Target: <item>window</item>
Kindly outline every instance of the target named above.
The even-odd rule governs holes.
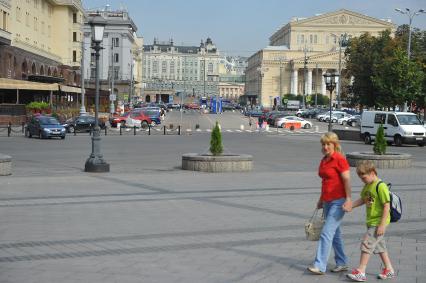
[[[166,73],[167,71],[167,63],[168,62],[164,61],[163,60],[161,69],[162,73]]]
[[[44,34],[45,34],[45,24],[43,20],[41,23],[41,33]]]
[[[154,61],[152,64],[152,72],[154,73],[158,73],[158,61]]]
[[[73,50],[73,62],[77,62],[77,51],[75,50]]]
[[[77,23],[77,14],[75,13],[73,13],[73,23]]]
[[[175,64],[172,60],[172,62],[170,62],[170,73],[173,74],[175,73]]]
[[[16,7],[16,19],[19,23],[21,20],[21,9],[20,7]]]
[[[113,47],[119,47],[119,38],[112,38],[113,43]]]
[[[384,124],[386,119],[386,114],[378,113],[376,115],[375,113],[374,123],[377,124]]]
[[[119,54],[118,53],[114,53],[114,62],[117,63],[119,62]]]
[[[77,40],[77,32],[73,32],[73,42],[76,42]]]
[[[213,73],[213,64],[211,63],[208,64],[208,69],[206,70],[210,73]]]
[[[313,40],[313,35],[311,33],[310,38],[310,42],[311,44],[314,43]]]
[[[399,126],[398,125],[395,115],[391,114],[389,114],[388,117],[388,124],[395,126]]]
[[[318,39],[317,35],[314,35],[314,43],[317,44],[318,43]]]
[[[37,31],[38,29],[38,18],[36,17],[34,17],[34,30]]]
[[[114,79],[117,80],[119,79],[119,72],[120,68],[118,66],[114,66]]]
[[[26,26],[29,26],[29,23],[30,19],[29,21],[30,16],[29,12],[26,12],[26,19],[25,20]]]

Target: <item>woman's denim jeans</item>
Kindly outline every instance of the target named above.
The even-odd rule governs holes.
[[[321,232],[320,238],[318,244],[316,256],[315,260],[313,265],[319,269],[323,272],[327,271],[326,270],[328,259],[330,255],[331,249],[333,247],[335,254],[335,261],[337,266],[347,265],[347,258],[344,251],[344,245],[341,233],[340,225],[343,218],[345,212],[344,212],[342,207],[346,199],[342,198],[332,201],[323,203],[323,207],[325,219],[325,223]]]

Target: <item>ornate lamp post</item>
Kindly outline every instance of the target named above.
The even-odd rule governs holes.
[[[95,101],[95,124],[94,131],[92,137],[92,151],[89,157],[86,161],[85,166],[85,172],[109,172],[110,168],[109,164],[104,161],[101,153],[100,152],[100,131],[98,115],[99,109],[99,90],[100,86],[99,79],[99,62],[100,50],[104,48],[100,46],[100,45],[103,40],[104,29],[106,25],[106,21],[99,15],[95,15],[89,22],[90,27],[91,25],[92,47],[95,51],[95,55],[96,63],[95,67],[96,75],[95,86],[96,84]]]
[[[330,74],[331,73],[326,73],[323,75],[325,80],[326,85],[326,89],[329,90],[330,94],[329,103],[329,118],[328,131],[331,132],[332,130],[332,93],[336,86],[339,80],[339,75],[334,73]]]

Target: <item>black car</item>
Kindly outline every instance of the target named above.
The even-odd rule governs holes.
[[[48,116],[43,116],[39,115],[41,116],[36,116],[32,117],[27,126],[26,131],[26,135],[30,138],[33,136],[37,136],[41,139],[45,138],[58,137],[64,139],[66,134],[66,130],[59,122],[56,118]]]
[[[95,121],[95,117],[86,115],[87,116],[78,116],[67,120],[63,126],[64,126],[68,133],[81,132],[89,132],[94,129]],[[100,120],[99,121],[99,125],[102,130],[106,127],[104,122]]]

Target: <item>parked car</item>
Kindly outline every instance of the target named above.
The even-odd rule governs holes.
[[[30,138],[33,136],[37,136],[41,139],[46,138],[56,137],[60,137],[61,139],[65,139],[66,134],[66,130],[59,122],[56,118],[48,116],[43,116],[39,115],[41,116],[36,116],[32,117],[27,126],[27,130],[26,135]]]
[[[311,122],[299,117],[295,116],[286,116],[278,118],[277,118],[275,122],[275,126],[279,127],[283,127],[284,126],[286,122],[299,122],[301,123],[301,127],[305,129],[309,129],[312,128],[313,124]]]
[[[151,122],[150,121],[151,126],[155,126],[156,125],[161,124],[161,119],[160,114],[161,108],[157,107],[145,107],[141,108],[138,108],[133,111],[142,111],[144,115],[148,116],[150,118]]]
[[[84,116],[78,116],[67,120],[63,125],[68,133],[81,132],[89,132],[94,129],[95,123],[95,117],[86,115]],[[98,120],[99,125],[101,129],[105,129],[106,126],[104,121]]]
[[[120,124],[120,127],[125,127],[126,125],[126,121],[129,116],[131,112],[126,112],[120,115],[116,115],[110,118],[110,123],[111,127],[117,127],[118,124]]]
[[[140,108],[138,109],[134,109],[129,116],[130,118],[141,121],[141,127],[144,128],[148,127],[148,125],[153,125],[153,123],[150,117],[145,113],[144,108]],[[155,126],[155,121],[154,124]]]
[[[346,115],[341,118],[339,118],[337,122],[338,122],[338,124],[342,125],[346,125],[348,120],[354,116],[352,115],[346,114],[348,115]]]
[[[360,125],[361,123],[361,116],[359,115],[355,115],[353,116],[347,120],[347,125],[355,127]]]

